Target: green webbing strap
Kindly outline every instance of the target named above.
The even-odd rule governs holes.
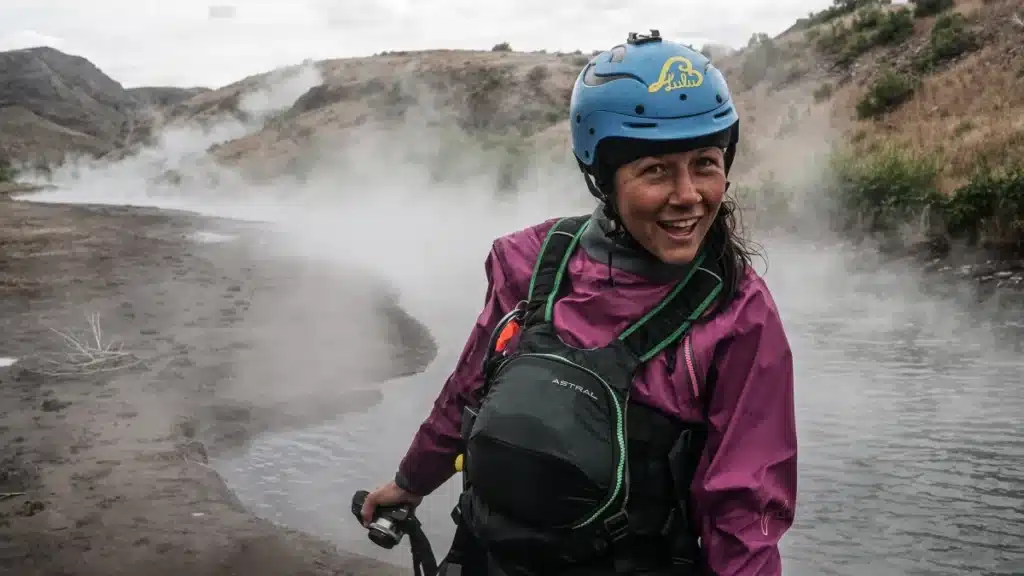
[[[553,306],[557,298],[568,262],[590,221],[590,215],[561,218],[552,227],[546,236],[537,259],[531,279],[526,307],[525,324],[551,321]]]
[[[706,250],[702,250],[689,268],[687,274],[661,302],[621,334],[619,338],[642,363],[649,360],[682,337],[697,319],[708,310],[723,289],[722,272],[717,262],[707,262]],[[569,260],[590,222],[590,215],[561,218],[550,229],[541,247],[531,279],[524,323],[551,322],[554,305],[558,298]]]
[[[694,322],[702,316],[714,302],[723,289],[722,273],[716,262],[711,264],[705,264],[707,251],[702,251],[693,262],[687,274],[658,305],[622,333],[619,337],[641,362],[646,362],[670,345],[682,338]]]

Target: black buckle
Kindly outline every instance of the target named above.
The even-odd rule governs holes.
[[[607,519],[603,522],[606,531],[612,543],[618,542],[628,535],[629,531],[629,525],[628,516],[625,511],[620,511]]]

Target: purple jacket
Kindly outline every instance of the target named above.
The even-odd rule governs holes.
[[[778,543],[794,519],[797,477],[797,446],[792,355],[777,308],[764,281],[751,270],[743,280],[737,297],[708,322],[694,326],[676,351],[664,351],[639,369],[632,397],[686,421],[700,421],[705,376],[713,363],[718,369],[718,379],[709,409],[710,425],[708,442],[692,486],[691,509],[698,521],[708,570],[719,576],[782,575],[782,565]],[[485,303],[457,365],[412,442],[395,478],[401,487],[422,496],[434,491],[454,474],[454,461],[459,448],[462,409],[482,380],[481,365],[490,334],[500,318],[526,296],[534,263],[553,220],[496,239],[485,262],[488,285]],[[562,339],[570,345],[587,348],[605,345],[662,299],[671,287],[671,271],[664,265],[611,244],[600,231],[607,228],[606,220],[589,229],[569,264],[572,292],[556,302],[553,320]]]

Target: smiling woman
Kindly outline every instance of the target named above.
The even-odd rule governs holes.
[[[719,211],[727,188],[727,178],[725,170],[725,144],[721,147],[699,147],[695,150],[659,153],[652,150],[642,152],[648,155],[624,164],[615,172],[614,181],[618,213],[627,231],[642,247],[665,263],[686,264],[694,259]],[[618,146],[631,146],[627,143]]]
[[[781,576],[779,541],[792,524],[796,493],[796,443],[792,355],[776,306],[764,281],[751,269],[751,255],[735,232],[727,181],[739,136],[739,117],[722,74],[699,51],[652,36],[630,35],[627,42],[595,56],[578,76],[569,104],[573,149],[588,187],[600,203],[593,214],[551,220],[495,240],[486,262],[487,300],[455,368],[391,481],[367,496],[362,511],[364,521],[372,521],[378,505],[417,504],[461,469],[464,489],[455,512],[458,528],[441,573],[498,576],[510,574],[681,576],[701,574]]]

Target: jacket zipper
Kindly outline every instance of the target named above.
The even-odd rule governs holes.
[[[691,337],[688,333],[684,340],[683,345],[684,359],[690,378],[693,395],[695,400],[699,402],[700,398],[700,391],[693,356]]]

